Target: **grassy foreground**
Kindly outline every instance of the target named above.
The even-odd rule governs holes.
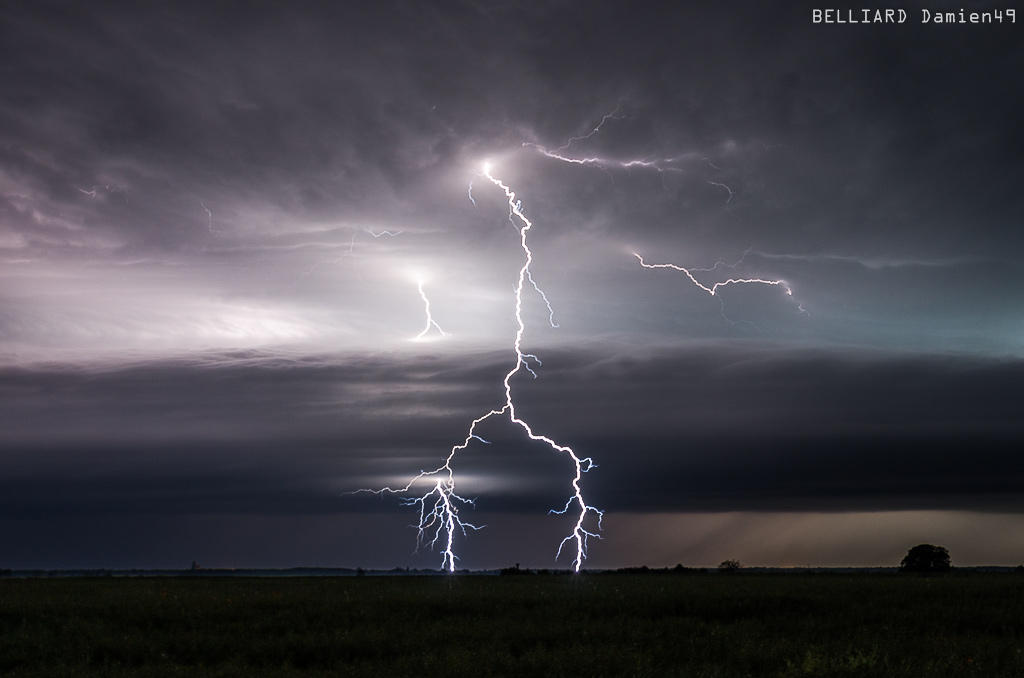
[[[0,676],[382,676],[857,676],[1024,676],[1024,575],[1000,574],[929,577],[873,575],[543,575],[510,577],[162,578],[0,579]]]

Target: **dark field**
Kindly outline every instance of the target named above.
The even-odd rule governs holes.
[[[885,575],[739,575],[704,574],[375,577],[245,578],[166,577],[140,578],[0,579],[0,676],[499,676],[914,676],[1024,676],[1024,575],[978,574],[925,577]]]

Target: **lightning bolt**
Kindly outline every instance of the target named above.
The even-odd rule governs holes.
[[[530,277],[529,269],[533,256],[527,242],[527,235],[533,225],[523,212],[514,192],[505,184],[491,174],[489,165],[484,165],[484,175],[506,195],[511,210],[522,224],[520,231],[520,244],[526,258],[520,270],[515,290],[517,331],[513,345],[517,358],[516,364],[506,375],[503,381],[506,398],[505,406],[499,411],[492,411],[493,415],[507,412],[511,421],[520,426],[531,440],[543,442],[556,451],[566,454],[572,461],[575,471],[572,483],[573,492],[562,510],[551,511],[560,514],[565,514],[575,505],[579,512],[573,530],[559,545],[556,560],[566,544],[574,544],[576,553],[573,563],[574,570],[578,572],[586,556],[587,539],[598,535],[585,529],[584,524],[588,515],[592,513],[597,516],[599,529],[603,512],[587,504],[583,497],[579,482],[583,474],[596,466],[590,457],[581,458],[569,447],[558,444],[551,438],[535,433],[527,422],[517,416],[512,395],[510,379],[523,367],[532,373],[526,360],[530,355],[522,352],[522,340],[525,328],[522,316],[522,294],[525,282]]]
[[[621,99],[615,109],[611,112],[603,116],[599,123],[586,135],[571,137],[562,145],[554,149],[549,149],[542,145],[534,142],[522,142],[523,148],[532,148],[549,158],[565,163],[597,167],[607,173],[611,169],[625,169],[629,170],[634,168],[651,169],[660,172],[682,172],[680,168],[672,166],[686,160],[697,158],[707,161],[708,160],[693,153],[685,154],[670,158],[641,158],[622,160],[597,156],[573,157],[566,154],[573,142],[587,140],[599,133],[607,120],[620,119],[625,116],[617,114],[622,104]]]
[[[531,441],[543,443],[552,451],[565,456],[572,464],[571,492],[563,507],[548,513],[574,516],[573,528],[558,544],[556,560],[567,550],[573,551],[573,569],[578,573],[587,555],[589,538],[599,538],[604,512],[585,501],[581,486],[582,476],[597,466],[590,457],[582,457],[571,448],[535,431],[527,421],[518,414],[511,381],[522,371],[538,378],[531,364],[542,365],[540,358],[522,349],[526,327],[522,314],[524,290],[528,281],[548,308],[550,327],[557,328],[551,303],[531,274],[533,255],[528,243],[528,235],[534,225],[523,210],[522,202],[508,185],[492,174],[490,164],[486,162],[476,177],[485,178],[506,196],[508,207],[508,219],[517,232],[524,259],[514,287],[516,330],[512,346],[516,360],[502,380],[504,403],[471,421],[462,442],[453,445],[441,465],[432,470],[422,470],[403,486],[356,490],[352,493],[394,494],[402,496],[402,505],[418,507],[416,551],[423,545],[441,550],[441,569],[454,572],[458,558],[455,553],[455,536],[484,528],[462,520],[460,510],[475,506],[475,500],[457,493],[454,465],[457,456],[475,442],[491,444],[476,431],[488,419],[507,417],[509,422],[520,428]],[[574,157],[568,153],[572,145],[596,136],[608,121],[623,118],[618,114],[621,103],[606,115],[586,134],[569,138],[564,144],[551,150],[531,141],[521,144],[559,162],[600,168],[611,178],[613,169],[649,169],[660,173],[684,171],[678,166],[685,161],[700,160],[715,170],[720,170],[707,156],[691,153],[669,157],[620,160],[596,156]],[[643,268],[670,268],[684,273],[696,287],[719,299],[723,317],[733,323],[725,314],[720,288],[737,284],[759,284],[780,286],[792,297],[792,291],[784,281],[755,278],[730,278],[709,286],[699,281],[692,273],[713,271],[719,266],[736,267],[744,258],[733,264],[718,263],[710,269],[686,268],[673,264],[647,264],[640,254],[633,252]],[[422,279],[417,286],[427,315],[426,326],[415,339],[423,339],[433,326],[444,336],[448,336],[432,317]],[[708,181],[711,185],[725,189],[728,194],[726,205],[733,199],[733,190],[723,183]],[[475,208],[474,182],[470,181],[466,195]],[[414,488],[425,487],[425,491],[417,497]],[[398,234],[384,231],[374,236]],[[353,242],[344,256],[351,253],[355,238]]]
[[[683,272],[695,286],[713,296],[718,297],[721,307],[721,314],[724,319],[734,325],[738,324],[725,313],[725,303],[718,291],[725,286],[737,284],[758,284],[780,286],[785,290],[787,295],[792,296],[792,291],[783,280],[774,280],[755,278],[730,278],[724,281],[715,283],[709,287],[701,282],[693,275],[692,271],[714,271],[720,264],[730,268],[739,264],[750,250],[748,250],[736,264],[725,264],[720,261],[710,268],[687,268],[670,263],[664,264],[647,264],[639,253],[633,253],[644,268],[653,269],[666,268]],[[798,309],[802,313],[806,313],[801,304]],[[757,330],[761,329],[747,321],[743,321],[753,325]]]
[[[558,328],[559,326],[554,320],[554,311],[552,306],[545,293],[534,280],[530,271],[527,269],[526,273],[527,277],[531,284],[541,297],[545,304],[549,312],[549,323],[552,328]]]
[[[613,111],[603,116],[600,122],[586,135],[570,137],[566,143],[552,150],[533,142],[522,142],[523,147],[532,148],[549,158],[571,164],[595,166],[605,171],[614,168],[628,169],[639,168],[678,172],[683,171],[671,165],[695,156],[695,154],[687,154],[672,158],[618,160],[596,156],[582,157],[573,157],[564,154],[574,142],[586,140],[598,134],[605,123],[609,120],[623,118],[617,114],[622,104],[621,99]]]
[[[427,320],[424,328],[413,340],[420,340],[430,331],[431,327],[435,327],[439,331],[442,336],[451,336],[444,331],[432,317],[430,309],[430,303],[423,288],[424,282],[419,279],[418,284],[419,293],[425,305],[425,311]]]
[[[660,172],[682,172],[681,168],[673,166],[683,161],[696,157],[696,154],[684,154],[670,158],[639,159],[619,160],[597,156],[592,156],[577,158],[561,154],[561,149],[551,150],[532,142],[522,142],[523,147],[533,148],[549,158],[571,164],[595,166],[606,171],[613,168],[626,169],[640,168],[656,170]]]
[[[684,153],[672,157],[619,159],[598,156],[574,157],[566,154],[573,142],[587,140],[599,133],[607,121],[621,119],[626,116],[617,114],[625,99],[620,99],[614,110],[603,116],[599,123],[586,135],[570,137],[566,143],[554,149],[549,149],[535,142],[522,142],[523,148],[532,148],[549,158],[566,163],[595,167],[602,170],[614,181],[611,170],[618,169],[632,170],[637,169],[653,170],[662,175],[662,182],[665,183],[664,173],[680,173],[684,171],[679,165],[685,162],[700,161],[705,163],[713,169],[718,171],[722,170],[707,157],[696,152]],[[728,194],[726,201],[727,209],[734,196],[732,189],[722,182],[708,181],[709,184],[725,189]]]
[[[792,291],[783,280],[772,280],[752,278],[731,278],[721,282],[714,283],[712,287],[708,287],[696,279],[689,269],[671,263],[665,264],[649,264],[645,262],[640,254],[634,252],[633,254],[639,261],[642,267],[650,269],[667,268],[683,272],[696,286],[711,295],[715,296],[719,288],[732,284],[754,284],[777,285],[782,287],[788,295],[792,296]],[[695,270],[713,270],[714,266],[712,269],[692,269]]]
[[[498,409],[493,409],[472,421],[462,442],[452,447],[443,464],[434,470],[421,472],[400,488],[365,489],[355,491],[405,495],[424,480],[433,481],[429,490],[420,497],[403,497],[403,505],[419,506],[419,521],[417,525],[417,548],[425,543],[432,548],[442,544],[442,568],[453,572],[458,559],[454,550],[454,536],[483,528],[460,519],[459,509],[475,502],[457,493],[453,464],[458,453],[468,448],[474,440],[490,444],[477,433],[477,427],[488,419],[507,416],[509,421],[522,429],[530,440],[545,443],[551,450],[568,456],[574,469],[570,496],[561,509],[553,509],[550,513],[564,515],[573,512],[576,517],[572,530],[560,543],[556,552],[556,560],[567,546],[574,551],[573,567],[578,573],[586,556],[589,537],[600,538],[599,534],[588,528],[587,518],[596,518],[597,530],[601,529],[602,511],[588,504],[584,499],[581,487],[582,474],[597,466],[590,457],[580,457],[573,449],[536,432],[517,412],[512,392],[512,380],[521,370],[537,376],[530,364],[531,359],[540,365],[539,357],[523,351],[522,344],[526,327],[522,316],[523,294],[527,281],[536,289],[549,309],[549,323],[556,328],[550,302],[533,280],[530,269],[533,258],[527,239],[533,224],[524,213],[515,193],[505,184],[491,174],[489,165],[485,163],[482,175],[503,192],[507,199],[511,215],[519,221],[519,240],[524,258],[514,290],[517,329],[514,340],[515,364],[503,377],[504,405]],[[421,336],[431,327],[428,301],[420,283],[420,292],[427,306],[428,324]]]
[[[554,153],[559,153],[562,151],[567,150],[574,141],[580,141],[588,139],[598,133],[606,122],[611,119],[622,119],[624,116],[617,114],[624,100],[620,100],[613,111],[603,116],[601,120],[590,132],[585,135],[576,137],[572,137],[562,146],[554,150]]]

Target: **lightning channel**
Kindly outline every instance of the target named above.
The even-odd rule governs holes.
[[[433,318],[430,309],[430,302],[423,288],[423,280],[418,280],[418,289],[425,306],[426,320],[426,324],[424,328],[413,340],[421,340],[427,335],[432,327],[436,328],[442,336],[451,336],[445,332]]]
[[[574,467],[574,476],[571,482],[572,495],[562,509],[551,511],[562,515],[572,510],[577,511],[575,524],[570,534],[563,539],[556,554],[557,560],[566,544],[571,545],[576,550],[572,568],[578,572],[586,555],[589,538],[600,536],[584,527],[587,517],[593,514],[597,519],[599,529],[603,512],[585,502],[580,485],[582,474],[597,466],[591,458],[578,456],[570,447],[559,444],[549,437],[536,433],[526,421],[518,416],[512,394],[511,380],[522,368],[532,373],[526,359],[532,356],[523,352],[522,345],[525,326],[522,316],[522,298],[526,280],[530,279],[530,268],[533,258],[527,239],[529,231],[533,228],[533,224],[522,211],[520,202],[510,187],[491,174],[489,165],[485,164],[483,172],[487,179],[504,192],[511,211],[520,220],[520,245],[524,254],[524,262],[520,269],[515,292],[515,313],[517,329],[513,345],[516,356],[516,363],[503,380],[505,395],[505,405],[499,413],[507,412],[510,420],[522,428],[529,439],[545,443],[553,450],[568,455]]]
[[[554,310],[548,298],[542,289],[538,285],[533,278],[531,272],[527,269],[526,275],[532,285],[544,302],[549,312],[549,323],[552,328],[558,328],[559,326],[554,320]]]
[[[613,111],[603,116],[601,120],[590,132],[585,135],[570,138],[565,144],[554,151],[556,153],[567,150],[574,141],[580,141],[588,139],[598,133],[603,125],[609,120],[615,120],[622,119],[624,116],[617,114],[622,105],[623,101],[621,98]]]
[[[787,295],[792,296],[792,291],[784,281],[754,278],[730,278],[724,281],[715,283],[710,287],[702,283],[692,274],[690,269],[670,263],[662,264],[647,264],[641,255],[634,252],[633,254],[644,268],[653,269],[666,268],[683,272],[691,281],[696,286],[714,297],[720,288],[733,284],[759,284],[780,286],[786,291]],[[714,270],[713,269],[692,269],[695,270]]]
[[[705,268],[691,267],[685,268],[672,264],[646,264],[640,255],[633,253],[645,268],[673,268],[684,272],[700,287],[705,291],[713,289],[717,292],[716,286],[710,288],[695,281],[692,272],[712,272],[721,267],[734,269],[746,260],[747,256],[753,253],[758,256],[770,256],[760,252],[756,252],[752,247],[744,251],[738,260],[732,263],[727,263],[721,259],[712,266]],[[716,285],[719,287],[729,284],[747,283],[756,284],[774,284],[782,286],[789,296],[793,296],[792,291],[784,281],[780,280],[746,279],[731,279]],[[731,323],[746,322],[750,321],[736,321],[726,315],[724,308],[724,302],[721,297],[713,292],[708,292],[718,297],[722,305],[722,316]],[[810,313],[804,306],[802,302],[797,302],[797,312],[810,317]]]
[[[792,296],[792,289],[782,280],[776,280],[756,278],[728,278],[727,280],[715,283],[709,287],[700,281],[693,275],[692,271],[704,272],[713,271],[720,265],[732,268],[742,262],[749,250],[734,264],[726,264],[720,261],[710,268],[686,268],[672,263],[660,264],[647,264],[639,253],[633,253],[640,263],[642,267],[650,269],[672,269],[684,273],[695,286],[711,295],[718,298],[722,317],[731,324],[736,325],[742,323],[749,324],[759,331],[762,329],[750,321],[737,321],[727,315],[725,311],[725,301],[718,292],[722,288],[729,285],[744,284],[758,284],[782,287],[788,296]],[[801,304],[798,309],[802,313],[806,313]]]
[[[675,166],[683,161],[698,157],[694,154],[685,154],[668,158],[638,158],[626,160],[620,160],[598,156],[576,157],[564,155],[560,149],[550,150],[539,144],[532,142],[523,142],[522,146],[534,149],[549,158],[565,163],[596,167],[607,172],[610,169],[649,169],[661,172],[683,172],[682,168]]]
[[[658,173],[666,190],[665,177],[666,173],[681,173],[685,171],[681,165],[688,162],[701,161],[717,171],[722,170],[708,157],[695,152],[684,153],[669,157],[654,157],[622,159],[592,155],[586,156],[570,155],[569,150],[574,142],[585,141],[598,134],[607,121],[625,118],[619,112],[624,99],[620,99],[614,110],[604,115],[597,125],[588,133],[584,135],[571,137],[559,147],[551,149],[535,142],[522,142],[522,147],[533,149],[551,159],[564,163],[594,167],[603,171],[614,182],[613,170],[650,170]],[[734,197],[732,189],[724,183],[708,180],[709,184],[722,188],[727,192],[726,210]]]
[[[402,487],[356,490],[380,495],[387,494],[409,495],[415,486],[426,484],[430,487],[422,496],[403,496],[403,505],[419,507],[419,519],[417,525],[417,549],[423,545],[440,548],[442,555],[442,569],[454,572],[458,558],[455,553],[454,536],[483,528],[465,521],[460,517],[460,509],[475,506],[475,500],[457,494],[453,465],[458,454],[467,449],[474,441],[489,444],[477,431],[478,426],[488,419],[508,416],[509,421],[519,427],[530,440],[543,443],[556,452],[565,455],[571,462],[573,470],[570,495],[562,509],[553,509],[550,513],[576,516],[571,531],[559,544],[556,553],[556,561],[567,548],[575,554],[572,563],[574,571],[579,572],[587,555],[589,538],[601,538],[588,521],[596,522],[596,529],[600,531],[603,512],[585,501],[581,487],[582,475],[597,466],[591,458],[578,455],[573,449],[533,430],[529,423],[518,414],[513,396],[512,379],[522,371],[538,377],[530,363],[542,364],[538,357],[523,350],[523,339],[526,328],[522,313],[524,290],[528,281],[541,297],[549,310],[549,323],[556,328],[553,309],[547,297],[533,279],[530,269],[534,256],[528,244],[528,234],[534,225],[523,211],[514,191],[491,173],[489,164],[484,164],[482,175],[503,192],[507,199],[511,217],[518,221],[519,244],[524,257],[514,289],[514,312],[517,328],[512,345],[516,361],[503,378],[504,403],[499,409],[493,409],[472,421],[462,442],[453,446],[443,464],[434,470],[422,471]],[[419,287],[428,315],[427,325],[417,338],[424,336],[432,326],[443,332],[431,319],[428,301],[421,282]]]
[[[537,368],[542,367],[541,358],[523,349],[526,324],[523,318],[524,291],[528,283],[539,295],[549,312],[548,321],[551,328],[557,328],[552,304],[531,273],[533,255],[527,237],[534,227],[515,191],[492,173],[490,163],[484,163],[481,171],[472,172],[477,179],[485,178],[505,195],[508,207],[508,220],[517,233],[523,260],[513,287],[516,330],[511,346],[516,359],[501,381],[505,402],[469,422],[464,439],[451,447],[443,462],[432,470],[422,470],[401,486],[357,490],[351,493],[395,494],[401,497],[402,504],[418,508],[418,520],[413,526],[416,530],[416,552],[423,546],[441,551],[441,569],[454,572],[459,559],[456,554],[456,538],[487,526],[469,523],[461,517],[462,510],[475,507],[475,500],[458,493],[455,466],[458,455],[477,443],[491,444],[477,432],[490,419],[506,419],[521,430],[529,440],[542,443],[571,462],[572,468],[569,496],[563,506],[548,513],[573,516],[572,529],[557,545],[556,560],[566,552],[573,553],[572,568],[578,573],[588,553],[589,539],[601,537],[603,511],[587,503],[582,490],[582,476],[598,465],[589,457],[583,457],[570,447],[536,431],[519,412],[513,394],[513,381],[522,371],[537,379]],[[555,149],[531,141],[521,145],[559,162],[602,169],[614,182],[613,171],[638,169],[659,172],[664,185],[666,173],[683,172],[683,163],[702,162],[714,170],[721,170],[708,156],[697,153],[685,153],[669,157],[643,157],[624,159],[587,155],[574,149],[598,134],[609,121],[621,119],[621,102],[587,133],[572,137]],[[712,284],[702,283],[693,273],[713,272],[720,266],[734,268],[750,253],[749,249],[734,265],[720,261],[710,268],[688,268],[670,263],[648,264],[639,253],[633,253],[644,269],[672,269],[685,274],[695,287],[720,300],[723,318],[735,324],[726,314],[720,289],[730,285],[753,284],[780,286],[790,297],[794,294],[784,280],[731,277]],[[425,327],[415,339],[422,339],[434,328],[443,336],[449,336],[432,317],[429,300],[420,279],[418,286],[427,318]],[[735,195],[727,184],[708,180],[708,184],[725,190],[727,207]],[[474,193],[475,179],[470,181],[466,196],[478,208]],[[399,233],[369,231],[373,237],[393,236]],[[337,261],[352,253],[355,239],[354,235],[348,249]]]

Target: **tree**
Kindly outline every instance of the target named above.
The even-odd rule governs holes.
[[[900,572],[944,572],[951,570],[951,563],[949,554],[946,548],[929,544],[920,544],[910,549],[900,564]]]
[[[721,562],[718,566],[718,571],[725,573],[732,573],[742,569],[742,564],[737,560],[733,559],[729,559]]]

